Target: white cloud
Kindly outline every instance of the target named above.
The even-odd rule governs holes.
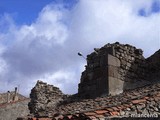
[[[76,74],[75,71],[71,70],[72,71],[68,70],[59,70],[61,71],[57,71],[53,74],[46,74],[41,78],[43,81],[48,83],[49,84],[55,85],[60,88],[61,88],[62,91],[67,94],[68,93],[73,93],[74,90],[74,92],[77,91],[78,87],[77,85],[77,81],[75,80],[77,72]]]
[[[56,86],[58,86],[66,93],[77,93],[77,88],[81,73],[84,68],[85,61],[77,56],[77,52],[81,51],[86,55],[93,51],[93,47],[100,47],[109,42],[113,42],[117,41],[131,44],[143,49],[145,52],[145,57],[153,54],[156,50],[160,48],[160,28],[159,30],[160,13],[151,13],[152,0],[141,0],[137,1],[129,0],[81,0],[70,10],[66,9],[63,5],[56,5],[52,4],[48,5],[39,13],[39,17],[30,25],[15,26],[16,25],[9,15],[5,15],[0,21],[0,26],[4,27],[4,31],[0,31],[0,44],[2,49],[0,49],[0,62],[1,66],[0,71],[0,84],[5,87],[0,88],[0,91],[6,91],[10,88],[14,88],[16,85],[20,85],[21,90],[20,91],[25,94],[28,94],[30,90],[35,84],[36,80],[41,79]],[[146,13],[150,13],[147,17],[141,16],[138,15],[138,10],[145,9]]]
[[[139,16],[137,11],[141,9],[141,8],[151,6],[151,2],[150,0],[146,2],[142,1],[133,3],[131,0],[127,1],[128,0],[99,0],[101,1],[94,0],[90,0],[86,1],[82,0],[77,6],[73,13],[73,21],[72,25],[74,36],[80,39],[85,41],[89,41],[89,43],[102,45],[108,42],[111,42],[117,40],[124,43],[125,42],[132,44],[145,50],[145,56],[147,56],[152,53],[159,48],[158,42],[159,40],[158,36],[160,23],[158,22],[160,19],[160,14],[151,14],[151,15],[147,17]],[[148,47],[144,44],[139,44],[145,42],[146,43],[154,46],[154,50],[150,51],[146,51]],[[77,14],[80,17],[76,17]],[[79,28],[75,30],[74,28]],[[154,29],[155,31],[152,30]],[[81,36],[78,35],[80,34]],[[153,41],[154,38],[154,43]]]

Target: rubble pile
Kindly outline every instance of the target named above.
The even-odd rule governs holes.
[[[30,96],[31,100],[29,104],[30,113],[34,114],[34,116],[50,116],[50,113],[51,115],[53,111],[61,100],[62,102],[65,97],[65,95],[58,89],[60,88],[55,87],[52,85],[48,85],[48,84],[41,81],[38,81],[34,88],[31,91],[31,92]]]

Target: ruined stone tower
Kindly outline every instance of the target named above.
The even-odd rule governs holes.
[[[95,48],[93,53],[87,56],[87,63],[86,68],[84,72],[82,72],[81,80],[79,85],[78,94],[70,95],[66,95],[61,92],[58,88],[52,85],[38,81],[34,88],[31,91],[30,97],[31,99],[29,105],[30,112],[34,117],[41,118],[53,118],[57,119],[59,118],[64,120],[69,119],[76,119],[83,120],[84,116],[86,115],[87,120],[90,120],[87,118],[94,118],[90,116],[92,115],[100,120],[103,114],[105,119],[107,115],[108,116],[114,115],[121,116],[133,114],[137,114],[142,113],[147,114],[155,112],[159,114],[159,105],[158,103],[160,99],[160,50],[154,53],[153,55],[146,59],[143,56],[143,51],[133,46],[126,44],[121,44],[117,42],[113,44],[108,44],[99,49]],[[82,99],[84,98],[95,98],[93,99]],[[136,88],[140,86],[142,88]],[[127,90],[129,89],[135,89],[133,90]]]
[[[87,65],[85,70],[82,74],[80,84],[79,83],[78,95],[83,98],[91,98],[104,95],[115,95],[121,93],[125,90],[130,89],[132,89],[143,86],[152,82],[154,82],[148,79],[150,75],[148,71],[148,65],[147,60],[143,56],[143,52],[141,49],[137,49],[136,47],[126,44],[120,44],[117,42],[113,44],[108,44],[99,49],[95,48],[94,50],[96,50],[94,52],[87,56]],[[159,79],[158,76],[156,79],[160,80]],[[154,58],[157,59],[158,57]]]

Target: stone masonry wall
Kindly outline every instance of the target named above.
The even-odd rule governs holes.
[[[160,67],[158,67],[160,63],[159,56],[160,58],[159,52],[147,59],[146,60],[143,56],[143,52],[141,49],[137,49],[136,47],[126,44],[121,44],[117,42],[112,44],[107,44],[101,48],[95,48],[93,53],[87,56],[87,64],[86,69],[82,74],[78,92],[79,96],[85,98],[90,98],[99,96],[104,95],[110,95],[108,94],[115,95],[121,93],[125,90],[132,89],[150,84],[154,81],[152,76],[157,76],[155,80],[159,81],[159,75]],[[148,79],[148,78],[152,79],[152,81]]]
[[[135,87],[140,87],[150,83],[149,81],[145,81],[147,80],[146,73],[146,62],[144,57],[143,56],[143,51],[140,49],[136,49],[136,47],[126,44],[125,45],[117,43],[113,44],[112,43],[113,50],[114,48],[114,52],[115,53],[111,54],[120,60],[120,66],[118,72],[119,75],[118,78],[119,79],[123,81],[124,81],[123,86],[123,90],[132,89],[137,88]],[[112,45],[106,45],[107,47]]]
[[[154,83],[160,82],[160,49],[154,54],[150,57],[146,59],[143,56],[143,51],[132,46],[127,44],[120,44],[117,42],[113,44],[108,44],[99,49],[96,48],[94,52],[87,56],[87,62],[86,71],[82,72],[81,81],[79,85],[78,94],[73,95],[69,97],[65,95],[57,88],[52,85],[49,85],[40,81],[38,81],[35,87],[31,91],[30,97],[31,101],[29,104],[30,113],[37,117],[48,117],[53,116],[54,113],[74,113],[77,111],[79,113],[86,110],[93,110],[103,108],[100,104],[107,105],[118,103],[114,106],[116,106],[124,100],[124,104],[130,100],[140,99],[147,96],[151,97],[151,93],[158,94],[158,101],[159,99],[159,90],[160,85],[156,84],[151,87],[146,87],[135,90],[135,95],[133,91],[128,90],[130,89],[134,89],[138,87],[142,87],[149,84]],[[159,108],[156,106],[160,103],[152,105],[157,107],[159,112],[160,108]],[[94,99],[81,99],[79,98],[96,98]],[[130,108],[128,108],[128,111],[131,111]],[[114,97],[109,95],[116,95]],[[91,102],[85,102],[89,100]],[[135,111],[138,109],[136,107]],[[146,109],[150,110],[149,108]],[[150,103],[151,102],[149,98]]]
[[[38,117],[51,116],[49,115],[53,113],[49,111],[53,111],[54,108],[58,105],[60,101],[62,101],[65,97],[61,91],[60,92],[59,88],[55,87],[52,85],[48,85],[48,84],[41,81],[38,81],[34,88],[31,91],[31,92],[30,96],[31,100],[29,104],[30,113],[37,117],[38,115]]]
[[[108,93],[108,88],[107,90],[108,83],[107,81],[108,77],[107,60],[108,54],[110,53],[111,55],[113,51],[112,48],[108,47],[104,47],[99,50],[96,50],[99,52],[94,52],[87,56],[87,63],[86,70],[82,73],[81,80],[80,84],[79,85],[78,93],[80,97],[86,98],[95,97],[99,95],[104,93]]]
[[[160,83],[156,84],[149,85],[139,88],[137,88],[133,90],[129,90],[115,96],[110,96],[98,97],[94,99],[85,99],[77,101],[67,102],[60,104],[56,107],[56,110],[53,109],[53,115],[44,117],[43,118],[39,117],[16,119],[19,120],[110,120],[112,118],[117,118],[116,120],[122,119],[129,120],[138,120],[143,120],[142,118],[151,120],[159,120],[160,116]]]

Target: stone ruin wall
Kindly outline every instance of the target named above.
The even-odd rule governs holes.
[[[131,89],[148,84],[152,81],[152,82],[156,80],[160,83],[160,73],[159,75],[160,69],[160,50],[150,57],[146,59],[143,57],[143,53],[141,49],[137,49],[134,47],[127,44],[125,45],[117,43],[112,44],[108,44],[103,47],[99,49],[87,56],[87,62],[86,71],[82,72],[81,81],[79,85],[78,95],[78,99],[83,98],[89,98],[106,95],[112,94],[116,94],[124,91],[122,90]],[[35,87],[31,91],[30,96],[31,100],[29,104],[30,113],[34,116],[39,116],[43,117],[47,116],[51,116],[55,108],[59,105],[65,101],[68,101],[68,99],[73,98],[65,95],[57,88],[52,85],[49,85],[40,81],[38,81]]]
[[[133,46],[126,44],[127,45],[114,44],[115,54],[112,55],[116,57],[120,60],[120,67],[118,71],[121,77],[120,78],[123,82],[124,80],[124,90],[129,89],[133,89],[137,87],[146,86],[144,85],[151,84],[156,82],[160,82],[160,50],[159,50],[153,54],[153,55],[148,58],[145,59],[143,56],[143,52],[141,49],[137,49]]]
[[[59,89],[60,88],[55,87],[52,85],[48,85],[48,84],[41,81],[38,81],[34,88],[31,91],[31,92],[30,96],[31,100],[29,104],[29,107],[30,113],[34,115],[35,116],[39,116],[43,117],[52,115],[53,109],[56,108],[56,107],[59,103],[65,99],[66,95],[63,94]]]
[[[147,81],[146,72],[146,62],[144,57],[143,56],[143,51],[140,49],[138,49],[133,46],[127,44],[123,45],[124,44],[114,43],[116,44],[108,45],[107,46],[107,47],[110,46],[113,48],[113,53],[112,55],[117,58],[120,62],[120,66],[117,66],[117,71],[116,75],[109,74],[110,77],[111,75],[114,79],[116,76],[117,80],[111,79],[109,79],[110,84],[111,84],[110,88],[109,88],[111,92],[108,94],[119,94],[120,90],[122,92],[125,90],[132,89],[143,86],[150,83],[151,82]],[[109,70],[108,70],[110,74],[110,71],[115,71],[111,66]],[[119,83],[120,87],[119,85],[117,89],[116,87],[116,83]],[[112,59],[109,60],[112,61]]]
[[[157,76],[155,80],[160,81],[159,73],[160,69],[159,64],[160,58],[159,60],[160,55],[159,54],[160,52],[158,51],[153,55],[150,58],[146,59],[143,56],[143,51],[140,49],[138,49],[133,46],[126,44],[120,44],[117,42],[113,44],[108,44],[103,47],[99,49],[95,49],[95,52],[94,52],[87,56],[87,63],[86,70],[82,73],[80,85],[79,83],[79,92],[78,90],[79,96],[80,96],[84,98],[96,97],[105,94],[110,95],[108,94],[115,95],[121,93],[125,90],[129,89],[133,89],[139,87],[144,86],[151,83],[151,82],[155,81],[152,76],[158,75]]]

